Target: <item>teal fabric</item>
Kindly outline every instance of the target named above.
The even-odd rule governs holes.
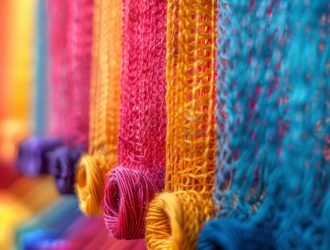
[[[263,240],[259,239],[257,245],[251,245],[254,240],[241,238],[245,249],[330,249],[330,193],[329,189],[330,177],[330,156],[327,152],[330,146],[330,5],[328,0],[301,1],[297,0],[219,0],[219,31],[218,96],[219,110],[217,174],[214,197],[219,208],[218,215],[221,219],[212,222],[213,225],[219,223],[215,228],[228,228],[223,230],[214,229],[214,236],[227,240],[232,237],[230,228],[249,230],[246,234],[251,235],[259,230],[267,233]],[[203,249],[210,229],[210,225],[206,225],[200,234],[199,249]],[[225,247],[220,249],[241,249]],[[231,218],[230,222],[221,218]]]
[[[46,112],[47,104],[46,99],[47,101],[47,17],[46,8],[47,0],[38,0],[37,4],[36,33],[36,56],[35,81],[34,114],[35,134],[40,135],[44,135],[45,131]]]

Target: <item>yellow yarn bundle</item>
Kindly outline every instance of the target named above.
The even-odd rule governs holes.
[[[168,119],[166,146],[166,177],[165,192],[156,196],[149,207],[146,222],[146,240],[149,249],[196,249],[197,236],[203,223],[214,215],[212,196],[214,184],[216,145],[216,101],[215,97],[216,89],[215,71],[216,65],[216,15],[217,9],[216,0],[169,0],[167,16],[167,64],[166,68],[167,90],[166,100]]]
[[[108,172],[117,162],[117,139],[119,123],[120,89],[121,63],[121,11],[121,0],[95,0],[94,5],[93,47],[92,70],[92,75],[90,105],[89,152],[81,158],[78,168],[76,179],[76,187],[80,203],[81,210],[88,215],[101,215],[102,211],[103,187],[106,176]]]

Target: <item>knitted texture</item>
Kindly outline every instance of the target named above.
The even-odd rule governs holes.
[[[166,116],[165,95],[166,91],[165,72],[166,46],[165,40],[166,36],[166,2],[155,0],[124,0],[123,5],[123,64],[121,86],[121,96],[119,142],[119,166],[113,169],[106,182],[104,200],[104,216],[106,224],[116,239],[138,239],[144,237],[146,207],[153,198],[155,193],[161,191],[164,186],[165,157]]]
[[[94,5],[93,44],[92,73],[90,104],[89,142],[88,149],[89,153],[83,156],[80,161],[76,178],[76,187],[80,203],[80,207],[83,212],[89,215],[101,215],[102,209],[103,187],[107,172],[117,163],[117,142],[119,119],[120,87],[121,65],[121,1],[117,0],[113,1],[107,0],[95,0]]]
[[[167,18],[167,50],[166,67],[167,89],[166,100],[168,121],[166,143],[166,169],[165,192],[157,196],[149,206],[146,221],[146,241],[149,249],[192,249],[196,248],[197,235],[202,224],[213,215],[213,210],[211,197],[213,192],[214,182],[216,144],[216,119],[215,115],[216,105],[215,90],[216,20],[217,13],[216,1],[197,1],[175,0],[168,1]]]
[[[246,240],[241,237],[234,241],[243,241],[246,249],[329,249],[329,226],[327,222],[329,211],[328,199],[329,143],[329,103],[329,86],[325,83],[329,77],[329,22],[329,4],[325,1],[308,2],[279,0],[241,1],[230,1],[220,0],[219,31],[219,104],[219,125],[216,191],[213,197],[218,204],[220,217],[232,217],[239,221],[215,221],[214,237],[209,237],[209,229],[211,225],[207,225],[200,236],[200,249],[206,249],[214,244],[214,238],[221,239],[221,245],[232,237],[232,232],[245,228],[247,235],[259,235]],[[260,227],[266,230],[268,234],[254,233]],[[222,249],[241,249],[227,247]]]
[[[51,163],[49,167],[55,178],[58,189],[62,193],[73,193],[74,187],[75,166],[81,153],[87,148],[88,134],[89,95],[91,75],[92,30],[93,22],[93,0],[73,0],[67,2],[67,30],[60,30],[66,34],[66,40],[65,44],[67,60],[67,84],[63,83],[64,93],[65,97],[58,101],[63,101],[61,109],[56,112],[67,112],[67,116],[64,124],[62,124],[63,135],[65,146],[57,149],[54,152],[50,153]]]

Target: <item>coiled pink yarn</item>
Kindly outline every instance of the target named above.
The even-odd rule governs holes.
[[[165,157],[166,115],[165,95],[166,91],[165,68],[166,49],[165,45],[166,37],[166,2],[155,0],[123,0],[123,65],[121,87],[121,99],[119,145],[119,166],[113,169],[106,181],[104,193],[104,217],[107,226],[116,239],[136,239],[144,237],[146,207],[157,192],[161,191],[164,185]]]

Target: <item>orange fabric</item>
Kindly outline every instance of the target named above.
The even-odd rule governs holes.
[[[76,187],[80,203],[81,210],[88,215],[100,215],[102,211],[103,187],[106,175],[117,162],[117,153],[120,97],[121,56],[121,11],[121,0],[96,0],[94,10],[93,48],[91,93],[90,100],[90,118],[89,145],[88,154],[84,155],[80,161],[78,169]]]
[[[169,0],[167,16],[167,57],[166,62],[167,94],[166,98],[168,121],[166,144],[166,155],[167,159],[165,192],[158,195],[149,206],[146,222],[146,241],[149,249],[196,249],[197,236],[201,227],[205,221],[213,216],[214,211],[212,201],[212,196],[214,184],[216,145],[216,74],[215,70],[216,64],[216,17],[217,13],[216,0]]]
[[[6,12],[2,20],[4,27],[2,37],[1,49],[5,50],[3,55],[1,52],[1,66],[5,66],[1,70],[1,89],[2,95],[1,97],[0,137],[1,142],[0,147],[0,161],[11,162],[14,158],[16,145],[20,140],[26,136],[31,127],[30,115],[31,109],[31,101],[32,65],[34,12],[36,4],[35,0],[28,1],[22,0],[13,0],[9,2],[1,1],[1,10]]]

